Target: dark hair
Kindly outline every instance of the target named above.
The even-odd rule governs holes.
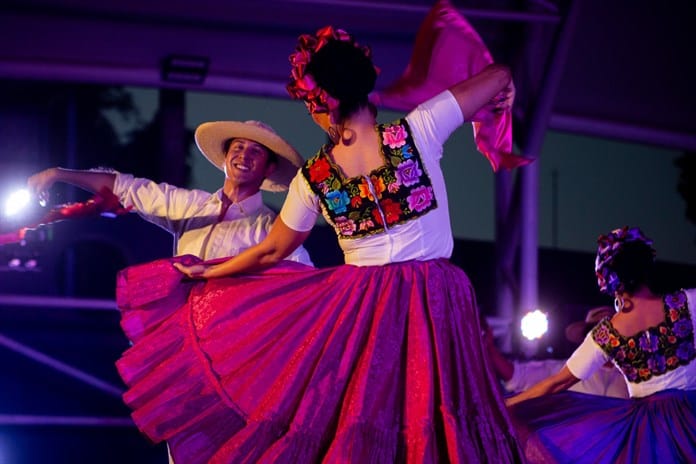
[[[644,242],[625,242],[608,267],[615,272],[625,291],[631,294],[644,285],[652,289],[654,282],[654,256],[652,248]]]
[[[352,114],[359,109],[368,105],[368,95],[374,88],[377,76],[374,66],[370,59],[366,57],[364,51],[355,47],[352,43],[338,40],[332,40],[315,53],[307,67],[307,72],[313,76],[318,85],[330,95],[339,101],[339,117],[342,119]]]
[[[278,155],[273,151],[266,146],[258,142],[255,142],[260,144],[268,153],[268,163],[278,164]],[[236,138],[230,138],[225,140],[223,144],[223,154],[226,156],[230,146]]]

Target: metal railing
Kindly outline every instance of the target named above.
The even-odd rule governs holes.
[[[122,387],[113,384],[74,366],[18,341],[0,332],[0,345],[6,349],[32,360],[72,378],[82,383],[114,397],[120,398],[124,392]],[[10,295],[0,295],[0,310],[7,308],[27,307],[32,308],[52,308],[99,311],[118,311],[114,300],[88,299],[54,296]],[[0,426],[29,425],[91,426],[122,427],[134,427],[133,421],[128,417],[105,417],[42,415],[0,414]]]

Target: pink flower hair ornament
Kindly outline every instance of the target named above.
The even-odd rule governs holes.
[[[306,73],[306,69],[312,58],[319,50],[332,40],[352,43],[357,48],[363,51],[367,58],[371,58],[371,52],[368,46],[360,46],[345,30],[335,29],[331,26],[325,26],[317,31],[316,35],[304,34],[299,36],[296,51],[288,57],[291,64],[291,79],[286,88],[291,98],[304,100],[311,113],[331,113],[338,108],[339,104],[338,100],[331,96],[317,84],[312,75]],[[375,70],[379,75],[379,70],[375,65]]]

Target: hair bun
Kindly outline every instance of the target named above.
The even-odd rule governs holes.
[[[365,52],[348,42],[332,40],[319,50],[312,58],[307,67],[307,72],[312,74],[318,85],[343,104],[353,102],[364,101],[374,88],[377,76],[373,63],[365,54]]]

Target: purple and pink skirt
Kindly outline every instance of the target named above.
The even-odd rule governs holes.
[[[614,398],[571,392],[565,392],[524,401],[514,406],[511,410],[527,460],[531,463],[645,464],[649,463],[670,464],[696,462],[696,391],[672,390],[663,391],[643,398],[630,399]]]
[[[444,259],[365,267],[345,265],[319,270],[289,261],[260,273],[200,281],[184,280],[172,265],[174,261],[201,262],[189,255],[131,267],[118,274],[117,302],[122,311],[122,327],[133,344],[116,364],[128,388],[124,398],[139,429],[153,442],[167,441],[176,464],[256,462],[295,463],[425,463],[520,462],[523,458],[495,379],[486,362],[473,288],[464,272]]]

